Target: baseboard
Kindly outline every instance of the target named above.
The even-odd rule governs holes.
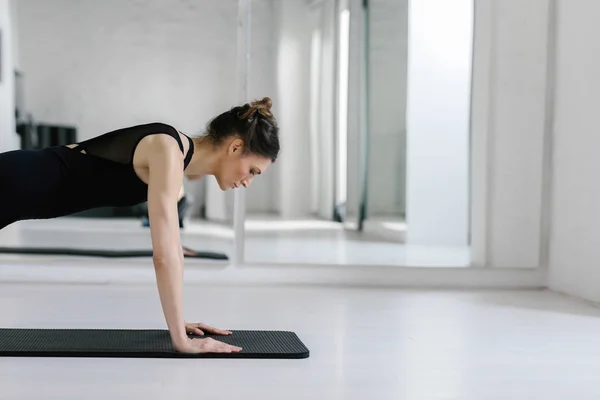
[[[544,269],[457,267],[414,267],[339,265],[256,265],[248,264],[237,266],[224,262],[215,262],[190,260],[185,262],[185,284],[273,284],[277,285],[292,284],[355,286],[435,288],[488,288],[511,289],[546,289],[546,274]],[[155,284],[155,275],[151,260],[130,260],[126,261],[81,259],[41,259],[36,257],[17,260],[4,260],[0,267],[0,282],[90,284]]]

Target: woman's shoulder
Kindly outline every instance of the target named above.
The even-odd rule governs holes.
[[[146,157],[148,161],[155,155],[159,153],[165,155],[178,159],[183,159],[183,152],[185,147],[180,137],[180,133],[173,125],[159,122],[155,122],[145,125],[146,129],[150,130],[149,134],[144,137],[138,145]]]
[[[179,131],[173,124],[162,122],[149,122],[151,123],[141,124],[129,127],[128,129],[138,130],[144,132],[148,134],[155,134],[166,133],[175,135],[175,134],[179,135]]]

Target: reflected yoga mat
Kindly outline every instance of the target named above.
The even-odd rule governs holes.
[[[45,248],[37,247],[0,247],[0,253],[9,254],[24,254],[47,255],[58,255],[104,257],[113,258],[149,257],[152,257],[153,253],[151,250],[111,250],[89,249],[61,248],[57,248],[49,247]],[[222,253],[210,252],[193,251],[193,254],[185,254],[185,258],[199,258],[219,260],[228,260],[228,256]]]
[[[309,357],[309,351],[295,333],[286,331],[230,330],[232,335],[223,336],[219,335],[189,336],[193,338],[210,337],[229,344],[241,347],[243,351],[234,353],[181,354],[173,348],[168,330],[91,329],[38,329],[6,328],[0,330],[0,356],[9,357],[96,357],[131,358],[253,358],[298,359]]]

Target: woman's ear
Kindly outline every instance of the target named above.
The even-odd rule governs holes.
[[[229,155],[233,155],[237,153],[241,153],[243,146],[243,142],[240,138],[235,138],[230,144],[228,148],[228,153]]]

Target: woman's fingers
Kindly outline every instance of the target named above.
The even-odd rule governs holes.
[[[204,332],[195,324],[186,324],[186,331],[190,334],[198,335],[203,336],[204,334]]]
[[[197,252],[184,246],[182,246],[182,250],[184,255],[193,256],[194,256],[198,253]]]
[[[236,346],[230,345],[226,343],[216,341],[214,341],[218,343],[218,346],[217,351],[224,352],[238,352],[242,350],[241,348]]]
[[[208,325],[204,323],[186,323],[186,329],[191,333],[202,335],[206,332],[207,333],[219,335],[230,335],[233,333],[228,330],[219,329]]]
[[[193,329],[193,333],[196,335],[200,335],[200,336],[204,335],[204,333],[201,329],[196,327],[196,328]]]
[[[199,344],[203,347],[204,352],[216,352],[223,353],[238,352],[242,350],[242,348],[237,346],[233,346],[226,343],[215,340],[211,338],[206,339],[197,339],[197,341],[202,341],[204,342]]]
[[[210,338],[194,339],[188,338],[185,342],[178,345],[176,347],[179,352],[188,353],[227,353],[238,352],[243,351],[241,347],[230,345],[226,343],[219,341],[213,339],[209,337]]]
[[[219,335],[231,335],[232,333],[232,332],[224,330],[213,328],[211,331],[211,333]]]
[[[232,333],[231,331],[225,330],[220,329],[209,326],[205,324],[198,324],[198,326],[205,330],[205,331],[213,334],[222,335],[231,335]]]

